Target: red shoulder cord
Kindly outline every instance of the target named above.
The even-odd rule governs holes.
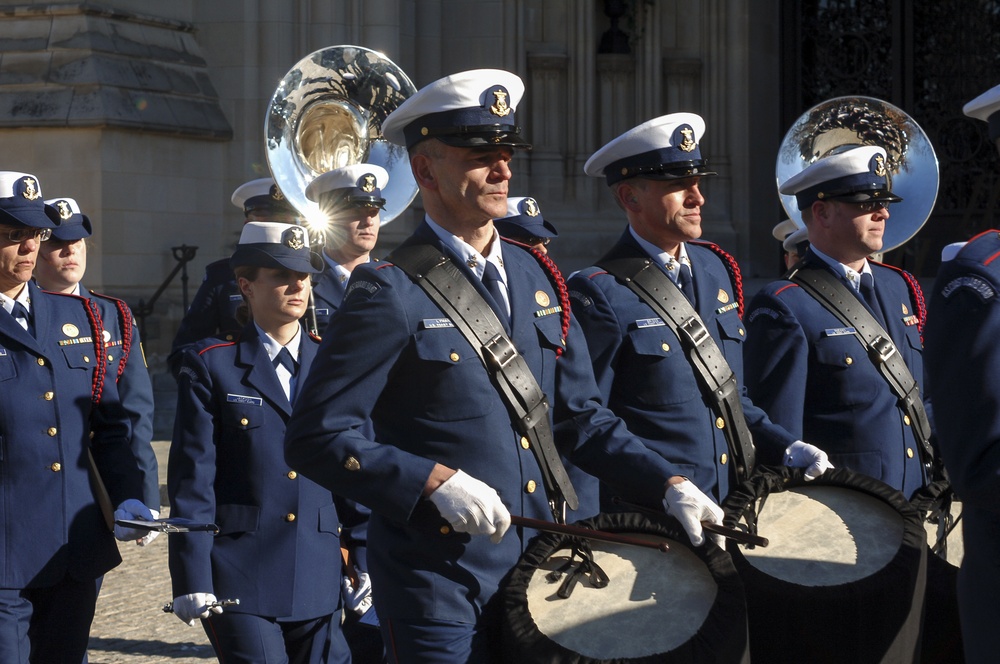
[[[561,309],[560,319],[563,346],[565,346],[570,324],[571,308],[567,286],[560,270],[548,256],[528,245],[506,238],[501,238],[505,241],[522,248],[531,253],[546,273],[553,287],[557,293]],[[563,354],[565,348],[556,348],[557,358]]]
[[[915,277],[908,272],[900,268],[888,264],[871,261],[877,265],[888,268],[900,274],[906,283],[910,293],[911,300],[918,318],[918,332],[923,344],[923,332],[926,320],[926,302],[921,288]]]
[[[133,335],[133,327],[129,309],[123,300],[113,299],[119,314],[119,322],[122,335],[122,350],[119,365],[117,371],[116,382],[121,376],[129,359]]]
[[[711,250],[719,256],[728,271],[737,301],[738,305],[738,315],[742,319],[744,312],[744,297],[742,275],[736,259],[718,245],[714,243],[701,241],[692,241],[691,243]]]
[[[92,384],[92,401],[95,407],[99,405],[102,396],[104,384],[106,378],[107,354],[104,339],[104,327],[97,304],[88,298],[78,297],[84,303],[91,329],[92,339],[94,345],[96,357],[95,362],[96,364]]]

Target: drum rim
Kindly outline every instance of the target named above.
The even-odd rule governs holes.
[[[681,645],[667,653],[635,658],[613,660],[617,662],[683,662],[716,661],[719,655],[717,646],[726,638],[733,638],[733,623],[739,623],[742,636],[732,648],[746,654],[748,646],[745,596],[742,583],[729,555],[714,544],[708,543],[700,547],[691,547],[683,530],[672,518],[654,519],[644,514],[623,512],[619,513],[605,513],[580,521],[576,525],[611,532],[651,534],[671,538],[673,546],[687,546],[707,567],[719,590],[707,617],[697,632]],[[510,572],[501,589],[504,617],[505,647],[509,647],[508,642],[520,644],[520,651],[531,653],[531,661],[555,661],[579,664],[599,664],[608,660],[597,659],[572,651],[551,639],[539,630],[527,609],[527,590],[533,574],[551,554],[567,546],[575,537],[545,532],[530,541],[516,566]],[[738,657],[725,657],[723,661],[739,661]]]

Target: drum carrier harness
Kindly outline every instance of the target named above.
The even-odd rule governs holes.
[[[946,551],[948,535],[957,523],[951,516],[951,506],[954,495],[943,464],[931,444],[932,430],[916,382],[889,334],[844,283],[827,269],[802,263],[792,268],[785,277],[803,289],[847,327],[854,330],[854,335],[865,349],[869,358],[886,381],[897,400],[898,407],[909,418],[927,476],[927,484],[916,492],[909,501],[924,514],[927,522],[938,523],[940,534],[932,549],[936,554]]]
[[[722,428],[734,463],[736,479],[741,482],[750,476],[755,464],[755,452],[750,431],[747,426],[742,406],[740,389],[735,375],[722,352],[697,312],[680,289],[651,259],[642,257],[606,257],[597,263],[599,267],[618,279],[652,309],[677,336],[685,351],[703,395],[723,424]]]
[[[548,415],[549,403],[525,361],[505,332],[495,312],[455,264],[435,247],[423,243],[396,248],[387,259],[399,267],[415,281],[442,310],[476,351],[506,406],[518,431],[529,439],[543,478],[550,509],[556,522],[565,523],[564,505],[572,509],[578,509],[579,501],[556,448]]]

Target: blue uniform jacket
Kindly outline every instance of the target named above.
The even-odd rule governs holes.
[[[827,452],[832,463],[879,479],[910,496],[927,481],[916,440],[886,381],[871,362],[857,337],[845,331],[841,322],[801,288],[783,279],[766,286],[752,301],[747,313],[748,339],[745,349],[747,386],[752,399],[792,433]],[[893,269],[871,262],[875,286],[891,338],[918,384],[923,384],[922,348],[917,315],[906,280]],[[808,260],[826,264],[810,253]]]
[[[129,417],[131,428],[131,448],[143,477],[142,502],[152,509],[160,510],[160,498],[157,460],[152,448],[154,400],[152,386],[141,344],[141,338],[133,314],[123,300],[83,289],[84,294],[99,305],[107,336],[108,376],[115,376],[121,403]],[[128,344],[124,343],[128,332]]]
[[[286,435],[286,458],[293,467],[328,487],[371,508],[368,559],[379,618],[447,620],[472,623],[520,555],[530,534],[511,530],[500,543],[453,532],[421,493],[435,461],[461,470],[495,488],[511,513],[538,519],[551,519],[537,461],[512,425],[507,410],[473,348],[419,287],[398,267],[386,262],[361,265],[353,271],[343,305],[332,319],[298,401]],[[649,495],[661,495],[670,467],[645,449],[610,412],[600,406],[582,333],[574,322],[569,332],[563,357],[556,359],[556,349],[563,346],[556,291],[535,258],[521,249],[505,243],[502,249],[511,301],[511,337],[553,407],[549,416],[575,429],[575,460],[596,474],[647,489]],[[467,271],[424,222],[407,242],[434,245]],[[362,433],[369,417],[374,423],[375,439]],[[487,291],[469,271],[466,275],[483,296]]]
[[[239,598],[240,604],[225,610],[290,620],[309,619],[333,613],[340,605],[341,566],[338,513],[331,492],[293,471],[284,463],[282,442],[291,407],[252,322],[242,332],[238,341],[204,340],[185,352],[180,373],[175,428],[168,463],[168,489],[172,516],[217,523],[219,534],[195,533],[170,538],[169,560],[174,596],[198,592],[212,592],[219,598]],[[315,357],[317,343],[304,336],[300,348],[299,388]]]
[[[228,258],[216,261],[206,266],[205,276],[180,324],[172,344],[171,352],[168,358],[168,365],[175,378],[180,365],[182,352],[188,346],[205,338],[218,337],[231,342],[243,327],[236,319],[236,311],[243,300]]]
[[[569,283],[574,312],[584,329],[600,391],[610,408],[625,420],[630,431],[640,437],[647,446],[676,467],[678,474],[688,477],[704,492],[720,502],[728,494],[731,481],[728,444],[712,409],[707,405],[687,356],[677,336],[654,314],[653,309],[613,276],[593,266],[575,274]],[[728,271],[713,250],[688,242],[687,249],[692,266],[697,303],[696,310],[731,367],[743,392],[743,347],[746,332],[738,311],[738,303]],[[741,404],[757,450],[758,462],[769,457],[778,457],[795,438],[774,423],[744,395]],[[608,257],[649,257],[627,229]],[[623,495],[634,502],[636,496]]]
[[[69,574],[79,580],[95,579],[121,562],[116,542],[105,524],[91,487],[86,448],[90,447],[114,506],[141,495],[141,477],[129,446],[130,434],[128,417],[121,408],[114,379],[105,380],[97,409],[91,401],[98,352],[103,352],[103,341],[95,345],[92,320],[83,297],[45,293],[30,281],[30,301],[36,334],[33,338],[9,315],[0,311],[0,526],[0,588],[50,587]]]
[[[312,290],[316,312],[317,328],[321,335],[325,331],[331,317],[340,306],[344,296],[346,284],[341,282],[339,276],[324,259],[324,271],[318,275],[314,275]]]
[[[929,396],[934,405],[939,448],[953,486],[965,506],[987,511],[994,520],[1000,519],[1000,381],[1000,347],[997,336],[1000,325],[1000,269],[996,257],[1000,250],[1000,234],[995,230],[979,235],[962,248],[955,259],[942,263],[929,306],[926,334],[926,353]]]

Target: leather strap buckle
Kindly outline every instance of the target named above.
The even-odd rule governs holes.
[[[484,344],[482,347],[483,354],[492,368],[497,371],[503,370],[518,356],[518,352],[509,339],[504,334],[497,334]]]

